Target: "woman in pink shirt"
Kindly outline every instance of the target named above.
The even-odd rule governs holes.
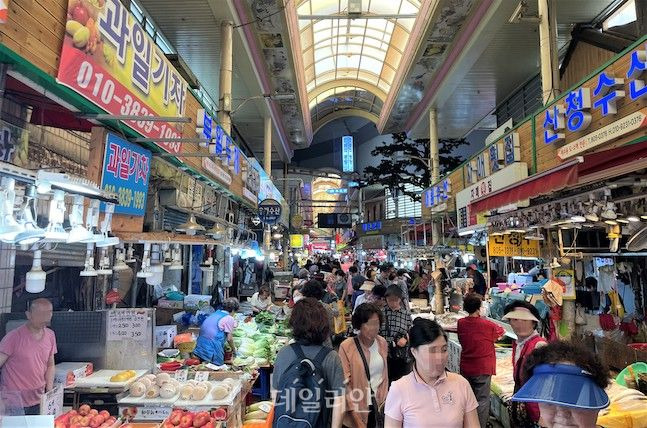
[[[392,384],[387,396],[385,408],[385,428],[476,428],[480,427],[477,411],[478,404],[469,383],[460,375],[446,371],[446,365],[448,360],[447,335],[437,322],[426,319],[418,318],[414,322],[409,332],[410,351],[414,359],[413,371]]]

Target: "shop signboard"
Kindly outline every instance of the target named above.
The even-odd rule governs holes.
[[[300,234],[291,234],[290,237],[290,247],[294,249],[300,249],[304,247],[304,235]]]
[[[118,195],[119,202],[115,209],[115,213],[139,216],[144,216],[148,191],[152,155],[150,151],[129,142],[114,134],[108,133],[106,139],[102,172],[101,186],[104,190]]]
[[[538,140],[545,145],[566,143],[555,150],[558,159],[563,160],[583,153],[609,142],[620,139],[647,126],[647,111],[643,102],[647,97],[647,86],[645,86],[645,73],[647,69],[647,45],[643,44],[628,53],[618,58],[610,65],[580,86],[569,91],[558,101],[539,114],[537,118]],[[598,128],[591,132],[589,128]]]
[[[426,189],[423,194],[424,204],[426,208],[432,208],[440,205],[445,203],[450,198],[451,192],[451,182],[449,178],[446,178],[439,183]]]
[[[60,57],[57,81],[78,93],[111,115],[151,117],[184,117],[188,88],[187,83],[148,34],[145,29],[119,0],[103,0],[99,1],[68,2],[66,32]],[[164,139],[183,137],[180,128],[168,121],[124,120],[125,124],[146,137]],[[177,154],[181,153],[181,143],[159,142],[159,146],[170,153]]]
[[[538,258],[540,255],[540,250],[539,241],[529,240],[525,239],[523,235],[518,233],[510,233],[512,234],[493,236],[489,236],[488,241],[488,252],[490,257],[533,257]]]
[[[601,145],[605,143],[619,138],[623,136],[634,132],[642,128],[647,127],[647,108],[643,108],[597,130],[590,133],[559,148],[557,154],[560,159],[564,160],[577,155]]]
[[[326,190],[326,193],[331,194],[347,194],[348,192],[348,188],[331,188]]]
[[[528,168],[526,163],[522,162],[515,162],[495,172],[487,177],[477,182],[462,190],[456,194],[456,204],[459,230],[478,224],[477,213],[470,211],[470,204],[475,200],[527,178],[528,174]]]
[[[354,172],[354,159],[353,136],[342,136],[342,168],[343,172]]]
[[[259,218],[263,223],[271,225],[276,224],[281,217],[282,207],[279,201],[272,199],[265,199],[259,203],[258,208]]]
[[[362,231],[366,234],[375,234],[381,231],[382,229],[382,222],[380,221],[376,221],[374,222],[362,223],[361,225]]]
[[[217,164],[208,158],[202,158],[202,166],[205,171],[209,173],[223,183],[227,185],[231,185],[232,181],[231,175]]]

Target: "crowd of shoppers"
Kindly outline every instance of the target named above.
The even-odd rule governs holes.
[[[447,334],[437,322],[424,318],[412,319],[409,303],[410,292],[419,293],[433,287],[426,271],[412,275],[387,264],[371,264],[363,271],[356,265],[350,266],[346,272],[334,262],[320,260],[293,271],[296,275],[290,320],[295,342],[279,351],[275,365],[273,380],[275,406],[274,427],[301,426],[346,428],[397,427],[427,428],[440,427],[487,427],[489,417],[491,377],[496,374],[495,343],[506,333],[502,327],[481,316],[483,296],[473,291],[465,296],[462,307],[468,316],[458,321],[457,332],[462,347],[459,374],[446,370],[449,356]],[[610,376],[594,354],[569,343],[559,342],[548,344],[537,332],[541,317],[535,306],[524,301],[516,301],[505,307],[503,319],[507,320],[516,335],[512,348],[514,395],[510,404],[511,427],[594,427],[598,411],[610,404],[604,390]],[[340,342],[333,342],[333,320],[338,314],[334,309],[343,303],[352,310],[352,332]],[[569,394],[549,386],[568,376],[587,394]],[[465,271],[474,281],[474,288],[486,293],[489,284],[473,265]]]

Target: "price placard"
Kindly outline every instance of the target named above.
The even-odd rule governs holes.
[[[128,309],[116,309],[108,311],[107,322],[107,340],[111,341],[127,339],[127,340],[146,341],[147,313],[138,310]]]
[[[205,381],[209,381],[209,376],[210,372],[206,371],[197,371],[195,374],[195,381],[201,381],[199,382]]]
[[[188,378],[188,369],[183,369],[175,371],[174,378],[179,382],[186,382]]]
[[[144,420],[162,421],[166,419],[170,416],[173,407],[138,407],[137,419]]]
[[[41,396],[40,411],[41,415],[52,415],[55,417],[57,417],[63,413],[63,402],[64,394],[62,385],[59,385],[54,388]]]

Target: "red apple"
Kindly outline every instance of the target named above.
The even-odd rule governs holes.
[[[195,428],[199,428],[201,427],[211,420],[210,416],[208,412],[201,412],[197,413],[193,421],[193,427]]]
[[[91,409],[89,405],[85,404],[84,404],[79,407],[79,409],[78,414],[82,416],[87,416],[89,413]]]
[[[171,421],[168,421],[164,422],[164,423],[161,428],[175,428],[175,425],[170,422]]]
[[[68,427],[71,428],[82,428],[81,425],[80,425],[76,423],[72,424]]]
[[[60,421],[56,422],[55,423],[54,428],[67,428],[67,426],[64,422]]]
[[[79,413],[75,410],[73,409],[71,410],[67,413],[70,417],[77,415]]]
[[[169,418],[169,422],[170,421],[172,425],[177,426],[180,424],[183,414],[182,410],[177,410],[176,408],[171,414]]]
[[[87,9],[86,9],[80,2],[76,4],[72,10],[72,19],[78,22],[85,26],[88,20],[89,16]]]
[[[111,416],[105,421],[110,424],[114,424],[116,420],[116,418],[112,416]]]
[[[90,415],[94,416],[99,414],[99,411],[95,409],[91,409],[89,412],[89,416]]]
[[[89,426],[92,428],[97,428],[103,423],[103,419],[100,417],[94,416],[96,417],[92,417],[89,422]]]
[[[181,418],[180,425],[178,425],[182,428],[192,428],[193,426],[193,414],[191,413],[187,413]]]
[[[84,427],[90,426],[89,425],[90,421],[90,417],[86,416],[83,416],[79,422],[80,425]]]
[[[110,418],[110,414],[107,410],[103,410],[98,413],[103,416],[104,420],[108,420]]]
[[[201,428],[214,428],[213,422],[211,421],[206,424],[202,426],[204,427]]]

